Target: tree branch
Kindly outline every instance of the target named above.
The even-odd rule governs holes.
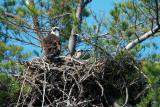
[[[83,36],[80,36],[78,35],[79,37],[81,37],[82,39],[81,39],[77,41],[78,44],[79,42],[86,41],[86,40],[93,40],[94,38],[93,36],[90,37],[89,35],[88,37],[85,37],[85,40]],[[107,33],[105,33],[98,36],[98,38],[105,38],[105,39],[110,39],[113,38],[113,36],[104,36],[107,35]],[[83,38],[82,37],[83,37]]]
[[[40,27],[38,17],[36,15],[32,15],[32,21],[33,19],[34,29],[35,27],[36,31],[34,31],[38,37],[41,43],[42,47],[43,47],[42,41],[44,37],[43,36],[41,32],[38,31],[40,31]],[[34,6],[35,7],[34,1],[30,1],[32,2],[30,4]]]
[[[36,36],[37,35],[39,40],[41,41],[42,40],[42,36],[41,32],[37,30],[36,26],[35,26],[22,18],[19,16],[9,13],[6,13],[5,11],[4,15],[8,17],[15,18],[13,19],[18,19],[26,25],[31,28],[34,32],[35,34],[36,32]],[[17,40],[21,42],[22,42],[34,45],[40,47],[42,47],[33,43],[24,41],[17,38],[14,38],[8,35],[7,35],[9,38]]]
[[[124,107],[125,107],[128,102],[129,97],[127,84],[123,76],[121,75],[122,80],[123,80],[126,91],[126,96],[125,103],[121,106]]]
[[[8,13],[5,12],[4,15],[8,17],[11,17],[15,19],[19,19],[21,21],[26,25],[32,29],[34,29],[34,26],[30,23],[22,18],[16,15]]]
[[[125,50],[130,50],[137,45],[137,44],[142,42],[147,39],[151,36],[152,36],[156,33],[157,33],[160,28],[160,27],[156,26],[156,27],[146,33],[139,38],[139,40],[137,39],[129,43],[125,48]]]
[[[87,0],[84,2],[84,6],[85,6],[93,0]]]
[[[42,47],[40,45],[34,44],[35,43],[25,41],[18,38],[15,38],[5,34],[8,38],[12,39],[25,43],[33,45],[38,47]]]
[[[159,9],[158,4],[158,0],[155,0],[156,4],[156,21],[158,26],[160,27],[159,20],[159,13],[158,15]]]
[[[107,55],[112,58],[111,53],[110,55],[107,51],[106,53],[106,50],[105,50],[101,47],[95,44],[94,44],[84,37],[80,35],[77,35],[85,40],[83,41],[86,41],[86,43],[95,47],[97,47]]]
[[[99,37],[103,37],[103,36],[111,34],[109,33],[111,32],[105,32],[107,33],[100,34]],[[111,38],[111,36],[108,37],[108,35],[107,37],[107,38]]]

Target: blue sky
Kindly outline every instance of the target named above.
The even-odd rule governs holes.
[[[110,13],[108,12],[113,8],[114,2],[121,2],[125,0],[92,0],[92,2],[87,6],[90,7],[96,12],[98,12],[100,10],[106,10],[106,13]]]
[[[125,0],[94,0],[89,4],[86,6],[97,14],[101,13],[102,14],[104,10],[105,12],[105,14],[108,18],[110,10],[114,8],[114,2],[121,2]],[[93,23],[90,21],[93,21],[92,17],[87,18],[89,19],[89,23]]]

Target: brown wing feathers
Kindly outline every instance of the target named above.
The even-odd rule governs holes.
[[[49,56],[54,57],[59,55],[61,50],[61,42],[60,38],[53,34],[49,34],[48,36],[44,38],[43,43],[43,51],[45,56]]]

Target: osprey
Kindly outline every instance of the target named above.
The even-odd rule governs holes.
[[[84,51],[82,49],[78,49],[75,53],[74,57],[77,59],[79,59],[84,55]]]
[[[52,58],[60,55],[61,49],[61,39],[59,37],[59,27],[52,27],[49,33],[48,32],[48,36],[46,36],[43,40],[43,49],[44,55],[48,58]]]

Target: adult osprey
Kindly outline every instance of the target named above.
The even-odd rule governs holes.
[[[52,58],[60,55],[61,49],[61,39],[59,37],[59,27],[52,27],[49,33],[48,32],[48,36],[46,36],[43,40],[43,49],[44,55],[48,58]]]

